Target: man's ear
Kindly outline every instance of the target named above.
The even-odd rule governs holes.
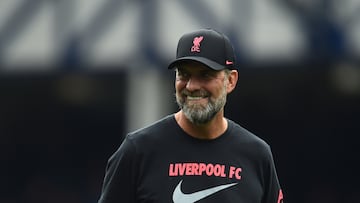
[[[229,73],[228,77],[227,92],[228,94],[232,92],[235,88],[238,80],[239,75],[237,70],[231,70],[230,75]]]

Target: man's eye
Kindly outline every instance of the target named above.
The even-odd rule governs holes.
[[[178,72],[178,77],[181,79],[185,79],[189,77],[189,74],[184,72]]]
[[[215,77],[215,75],[211,73],[207,72],[205,73],[204,73],[201,75],[203,79],[211,79]]]
[[[190,75],[187,73],[180,73],[180,76],[187,77]]]
[[[204,77],[208,78],[213,77],[210,73],[204,73],[203,76]]]

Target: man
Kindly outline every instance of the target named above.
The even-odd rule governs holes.
[[[178,112],[162,119],[151,125],[128,134],[119,148],[109,159],[101,196],[98,203],[138,203],[142,202],[165,203],[191,203],[195,202],[204,203],[232,202],[247,203],[281,203],[283,198],[270,148],[265,142],[236,123],[224,117],[224,109],[227,95],[233,91],[237,83],[238,75],[235,64],[235,54],[228,38],[222,34],[212,29],[202,29],[182,36],[179,40],[176,59],[167,67],[176,71],[175,87],[176,91],[176,100],[180,108]]]

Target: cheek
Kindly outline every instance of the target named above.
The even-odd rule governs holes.
[[[182,81],[178,80],[175,82],[175,89],[177,93],[179,91],[186,87],[186,83]]]
[[[208,88],[213,91],[210,92],[216,97],[217,97],[222,94],[224,90],[226,87],[225,88],[224,84],[217,84],[211,87]]]

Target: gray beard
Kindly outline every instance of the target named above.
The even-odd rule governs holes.
[[[183,112],[187,119],[194,124],[197,125],[205,124],[212,120],[217,113],[225,106],[226,100],[226,89],[224,86],[223,92],[220,96],[219,98],[214,101],[209,100],[208,104],[205,106],[194,104],[196,105],[187,105],[184,100],[180,98],[176,95],[176,100],[178,105]]]

